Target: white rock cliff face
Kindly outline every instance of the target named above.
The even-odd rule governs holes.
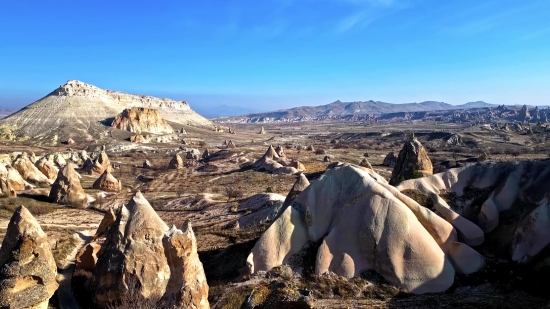
[[[15,128],[14,133],[18,138],[33,138],[55,142],[71,138],[76,141],[83,140],[93,140],[105,135],[110,123],[104,122],[115,117],[125,109],[135,107],[142,107],[158,110],[162,118],[179,124],[210,128],[214,125],[208,120],[193,111],[185,101],[177,101],[141,95],[136,95],[101,89],[95,86],[74,80],[70,80],[43,98],[27,106],[21,110],[1,120],[0,125],[6,125]]]
[[[453,284],[455,272],[470,273],[479,269],[483,264],[483,257],[470,247],[458,241],[456,232],[451,224],[399,192],[371,170],[349,165],[340,165],[326,171],[323,176],[298,195],[257,242],[247,260],[251,272],[266,271],[282,264],[289,264],[295,271],[300,271],[301,263],[296,261],[297,253],[312,243],[320,243],[315,260],[315,271],[317,275],[332,273],[349,278],[359,275],[362,271],[372,270],[380,274],[390,283],[404,290],[414,293],[431,293],[445,291]]]

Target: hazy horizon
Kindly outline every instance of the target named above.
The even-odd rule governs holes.
[[[229,3],[167,3],[117,1],[73,2],[55,0],[46,2],[34,1],[32,11],[24,1],[0,2],[0,108],[18,109],[37,100],[70,79],[76,79],[106,89],[186,100],[197,111],[224,105],[264,111],[311,105],[322,105],[337,101],[364,101],[371,100],[395,103],[438,101],[456,105],[475,101],[511,105],[548,105],[550,74],[550,23],[546,16],[550,2],[539,0],[522,3],[512,0],[479,2],[471,0],[449,3],[432,0],[419,1],[399,0],[269,0],[251,3],[242,0]]]

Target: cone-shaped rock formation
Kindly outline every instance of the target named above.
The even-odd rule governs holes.
[[[9,223],[6,235],[0,249],[0,308],[47,308],[49,300],[57,289],[58,285],[56,281],[57,267],[48,242],[47,237],[36,220],[24,206],[20,206],[14,213]]]

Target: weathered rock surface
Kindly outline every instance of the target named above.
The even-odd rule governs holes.
[[[17,170],[9,165],[6,165],[7,173],[6,179],[10,187],[17,191],[22,191],[26,189],[26,188],[31,186],[22,178],[22,177]]]
[[[82,187],[80,181],[79,176],[74,169],[74,165],[70,163],[60,170],[56,179],[49,193],[49,197],[53,202],[63,204],[71,204],[83,206],[87,203],[87,196]]]
[[[9,223],[7,232],[0,249],[0,307],[13,309],[26,308],[48,308],[48,302],[58,287],[56,280],[57,267],[48,242],[47,237],[36,220],[24,206],[20,206],[14,213]]]
[[[179,154],[175,154],[169,163],[169,168],[172,169],[182,169],[184,166],[183,160]]]
[[[367,159],[368,158],[363,158],[361,162],[360,161],[359,166],[368,168],[372,169],[372,165],[370,163]]]
[[[399,184],[400,182],[404,180],[429,176],[433,174],[433,165],[425,149],[419,141],[411,134],[408,141],[405,144],[400,152],[390,180],[390,184],[395,185]]]
[[[25,156],[22,156],[14,161],[13,166],[19,173],[24,180],[34,183],[52,184],[53,181],[46,176]]]
[[[47,178],[53,181],[57,178],[57,173],[58,175],[59,170],[50,160],[49,162],[46,158],[42,158],[36,162],[35,165]]]
[[[111,126],[117,129],[123,130],[139,134],[141,133],[164,134],[170,134],[174,133],[173,128],[162,118],[161,118],[159,110],[146,108],[133,107],[124,110],[115,118]]]
[[[392,168],[395,167],[397,161],[397,157],[396,157],[394,152],[389,152],[384,159],[382,164],[383,166],[392,167]]]
[[[362,271],[372,270],[383,276],[388,282],[404,290],[419,294],[445,291],[453,284],[455,271],[471,272],[481,268],[484,259],[474,250],[457,242],[456,232],[451,224],[404,195],[371,170],[349,165],[338,164],[327,169],[323,175],[300,194],[259,239],[247,260],[251,272],[266,271],[283,264],[289,265],[296,271],[301,271],[302,264],[296,254],[303,250],[307,253],[316,248],[315,273],[319,275],[330,273],[349,278],[359,275]],[[461,247],[460,254],[450,254],[451,247]],[[461,268],[467,260],[471,267]],[[307,248],[319,243],[319,247]]]
[[[187,308],[209,308],[208,299],[208,287],[202,266],[198,258],[195,237],[189,224],[184,225],[183,231],[179,230],[174,227],[170,229],[159,217],[141,193],[137,192],[127,205],[122,207],[113,225],[109,230],[106,240],[98,254],[97,263],[92,275],[87,284],[92,292],[93,301],[100,307],[105,307],[116,301],[131,288],[135,289],[145,299],[151,298],[155,299],[162,298],[176,301],[176,307]]]
[[[121,189],[121,181],[116,179],[108,170],[105,170],[103,174],[94,182],[92,187],[95,189],[104,191],[109,192],[119,192]]]
[[[259,132],[258,133],[258,134],[262,134],[262,135],[266,134],[266,132],[263,126],[262,126]]]
[[[493,244],[503,252],[510,252],[509,258],[515,261],[528,262],[537,256],[550,242],[550,235],[548,231],[550,204],[548,203],[550,174],[550,161],[543,160],[516,162],[489,162],[479,163],[464,167],[449,169],[448,171],[423,178],[405,181],[396,188],[400,190],[418,190],[432,199],[435,209],[449,222],[454,225],[462,242],[472,245],[481,245],[485,240],[484,234],[491,232]],[[438,195],[443,192],[454,195],[457,202],[449,202]]]
[[[301,173],[285,199],[284,203],[283,204],[283,209],[286,209],[287,206],[290,205],[293,200],[311,184],[303,173]]]
[[[106,171],[112,172],[112,168],[111,163],[105,151],[101,151],[97,158],[96,159],[92,161],[88,160],[87,161],[84,165],[83,170],[90,175],[93,175],[98,176],[102,174]]]
[[[101,89],[92,85],[72,79],[43,98],[29,105],[17,112],[1,120],[0,126],[13,128],[11,134],[20,139],[25,138],[36,138],[41,141],[51,139],[57,136],[57,140],[66,140],[70,137],[90,141],[104,137],[108,129],[101,122],[115,117],[125,109],[135,107],[140,107],[158,110],[162,119],[181,124],[209,128],[213,125],[210,121],[194,112],[186,102],[140,95],[135,95],[114,91]]]
[[[7,179],[0,178],[0,196],[7,197],[17,197],[17,193],[16,192],[10,185],[7,180]]]
[[[228,142],[226,148],[231,149],[237,148],[236,147],[236,146],[232,140],[228,140],[230,141]]]
[[[298,170],[291,166],[282,166],[287,163],[285,158],[280,157],[276,152],[274,148],[270,145],[267,150],[265,154],[252,165],[253,168],[260,171],[263,170],[271,172],[275,174],[297,174]]]

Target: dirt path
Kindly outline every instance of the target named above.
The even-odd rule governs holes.
[[[72,278],[75,268],[75,257],[79,250],[93,238],[94,231],[86,230],[86,231],[74,233],[78,236],[79,241],[69,255],[65,263],[66,266],[61,270],[58,275],[58,279],[59,287],[57,291],[59,306],[60,309],[78,309],[79,307],[72,290]]]

